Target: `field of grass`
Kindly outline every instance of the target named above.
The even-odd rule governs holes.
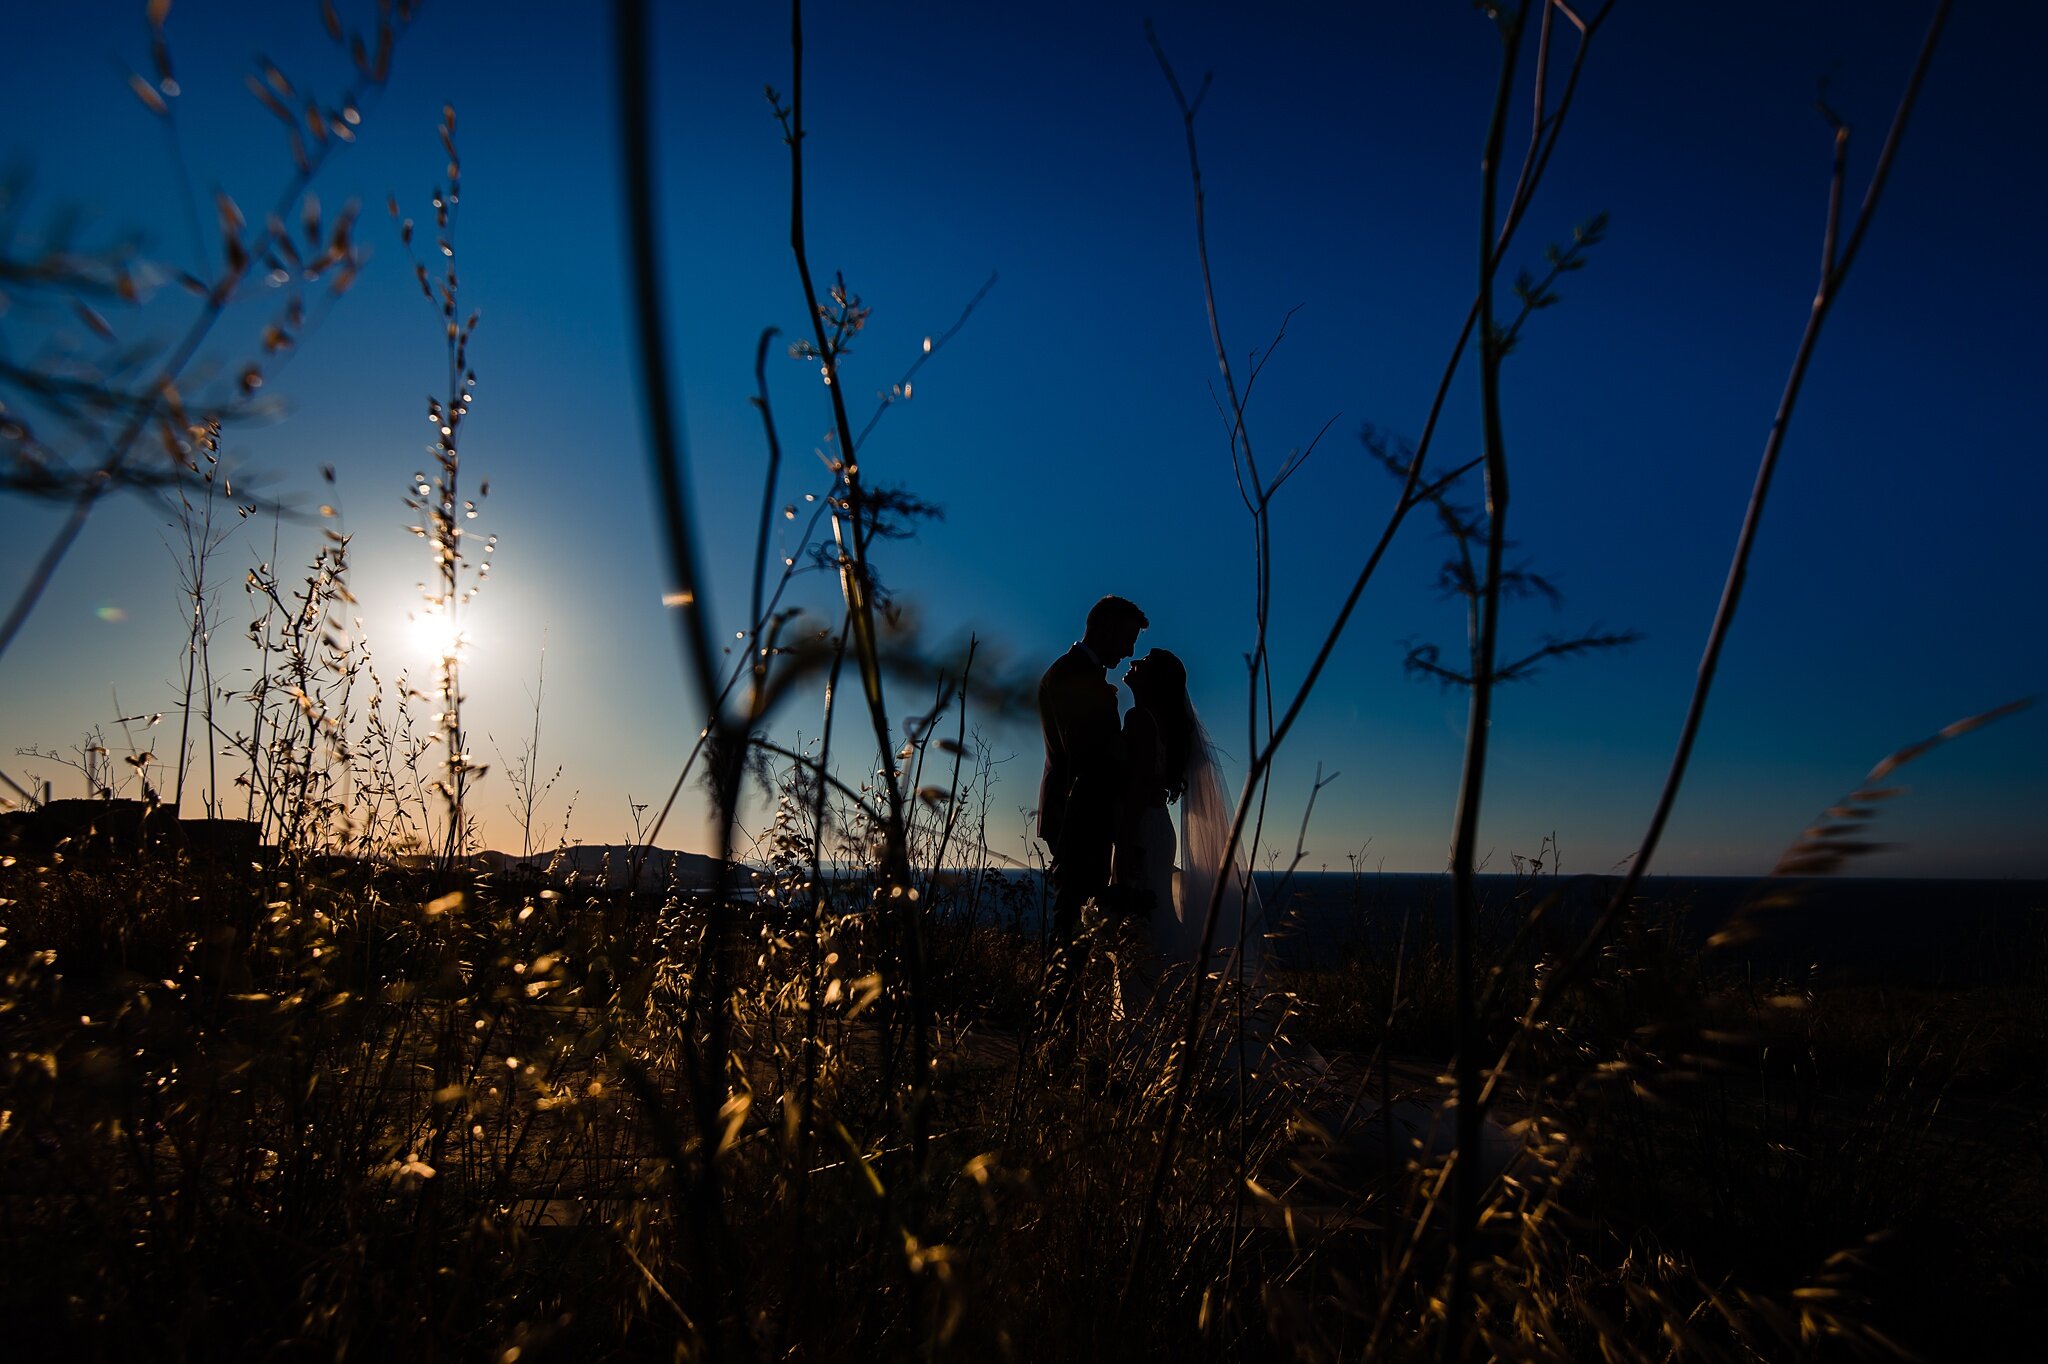
[[[1374,1121],[1383,1102],[1424,1112],[1446,1102],[1442,953],[1415,943],[1403,958],[1286,975],[1217,1010],[1149,1251],[1131,1259],[1180,1043],[1165,1000],[1113,1015],[1110,958],[1135,961],[1134,943],[1105,927],[1071,1039],[1034,1025],[1040,946],[989,903],[964,913],[970,878],[945,878],[929,911],[933,1064],[924,1094],[909,1076],[909,1021],[873,879],[841,880],[814,910],[797,862],[759,872],[761,895],[726,937],[731,1096],[705,1129],[692,1106],[688,970],[709,916],[702,894],[501,886],[372,866],[207,868],[185,859],[83,848],[15,860],[0,873],[5,909],[0,1259],[18,1337],[41,1357],[671,1358],[677,1351],[788,1358],[1420,1357],[1436,1351],[1443,1250],[1429,1219],[1445,1154]],[[2048,1204],[2039,1053],[2048,999],[2037,983],[1968,992],[1825,990],[1724,980],[1646,931],[1606,959],[1510,1075],[1494,1116],[1521,1150],[1488,1189],[1475,1327],[1489,1352],[1512,1358],[1831,1358],[1901,1346],[1931,1359],[2019,1350],[2047,1266],[2034,1233]],[[1240,1005],[1261,1058],[1242,1070],[1227,1059]],[[718,1189],[701,1186],[705,1131],[721,1153]]]
[[[956,326],[932,339],[858,434],[839,371],[869,313],[841,279],[815,276],[805,239],[802,5],[793,6],[790,95],[767,92],[790,162],[789,238],[807,333],[783,344],[819,375],[828,478],[779,573],[769,571],[783,452],[757,343],[765,480],[752,563],[717,565],[727,592],[750,580],[743,646],[719,647],[664,317],[646,5],[615,9],[625,275],[665,580],[701,728],[668,799],[607,866],[549,835],[538,682],[531,739],[489,774],[465,711],[465,621],[498,546],[477,523],[486,481],[466,448],[476,314],[456,282],[462,174],[452,107],[438,127],[447,167],[416,221],[388,203],[446,357],[431,381],[432,463],[405,483],[436,660],[419,676],[384,676],[355,617],[350,539],[322,506],[317,548],[296,574],[277,550],[226,570],[235,525],[267,508],[232,491],[219,442],[299,335],[362,267],[353,208],[324,217],[309,185],[387,78],[414,6],[382,4],[363,33],[322,12],[350,83],[329,108],[267,65],[249,88],[289,130],[294,159],[279,211],[259,222],[221,195],[219,276],[187,284],[188,331],[161,351],[0,375],[64,451],[6,409],[15,490],[70,507],[0,630],[4,653],[103,496],[129,488],[172,501],[187,635],[175,749],[114,755],[102,734],[30,758],[77,769],[91,799],[61,804],[25,787],[0,836],[0,1298],[24,1359],[733,1359],[1782,1360],[2019,1355],[2048,1282],[2048,1134],[2040,1060],[2048,1041],[2048,951],[1971,990],[1835,987],[1728,970],[1643,891],[1705,716],[1801,381],[1872,216],[1949,7],[1940,2],[1860,207],[1845,210],[1846,129],[1839,134],[1820,272],[1666,776],[1625,870],[1579,932],[1535,933],[1545,885],[1483,904],[1477,875],[1493,693],[1545,663],[1633,643],[1632,630],[1553,636],[1521,658],[1502,643],[1502,601],[1552,588],[1509,560],[1502,363],[1606,231],[1596,214],[1511,287],[1501,277],[1610,4],[1488,6],[1502,62],[1484,146],[1474,299],[1414,442],[1366,427],[1366,450],[1400,480],[1383,528],[1329,586],[1341,601],[1298,679],[1273,676],[1274,499],[1314,443],[1261,470],[1245,408],[1258,367],[1234,372],[1212,290],[1195,119],[1203,101],[1152,43],[1185,130],[1197,247],[1229,454],[1251,531],[1247,772],[1213,879],[1284,857],[1266,820],[1275,766],[1370,580],[1412,511],[1445,533],[1443,588],[1466,612],[1465,656],[1413,646],[1407,668],[1467,696],[1446,933],[1351,943],[1312,970],[1164,975],[1129,924],[1098,924],[1066,994],[1039,938],[1035,887],[988,854],[993,761],[967,711],[1027,714],[1031,686],[976,640],[954,651],[924,641],[873,560],[935,508],[862,472],[862,441]],[[1887,759],[1798,839],[1779,870],[1822,876],[1861,854],[1899,766],[2024,702],[1963,720]],[[139,303],[132,263],[58,245],[9,266],[50,314],[112,338],[94,304]],[[693,779],[716,831],[702,884],[663,884],[642,858]],[[270,308],[257,359],[195,370],[230,376],[218,402],[180,393],[220,319]],[[1456,467],[1430,448],[1449,395],[1476,371],[1479,454]],[[164,5],[150,5],[155,75],[131,86],[176,145]],[[481,857],[479,792],[511,801],[522,859]],[[246,594],[246,668],[229,666],[222,583]],[[1533,128],[1519,174],[1502,149],[1525,94]],[[794,702],[819,701],[812,737],[782,746]],[[831,584],[798,610],[787,589],[808,570]],[[170,472],[145,474],[136,447],[155,442]]]

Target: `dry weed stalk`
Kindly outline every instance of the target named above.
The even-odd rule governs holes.
[[[181,717],[172,808],[182,812],[191,752],[194,690],[200,692],[200,737],[207,750],[207,783],[202,807],[209,818],[216,816],[219,801],[214,678],[212,663],[212,634],[220,622],[217,602],[219,583],[208,579],[210,563],[256,506],[252,503],[235,504],[236,521],[215,524],[223,498],[234,499],[233,485],[219,458],[221,426],[213,420],[197,435],[196,450],[205,463],[199,477],[200,497],[195,507],[188,481],[178,484],[178,524],[182,545],[174,554],[183,591],[190,606],[180,710]]]
[[[463,496],[460,437],[476,399],[477,375],[469,360],[469,345],[480,317],[478,310],[462,315],[456,240],[461,194],[461,164],[455,141],[455,111],[444,105],[438,135],[446,156],[445,177],[432,192],[434,244],[444,263],[437,279],[414,253],[415,281],[437,316],[443,334],[446,370],[442,396],[427,398],[427,419],[436,431],[433,474],[415,473],[404,502],[416,519],[410,530],[427,544],[433,576],[421,586],[422,612],[435,645],[434,691],[436,738],[442,749],[442,774],[433,787],[446,806],[445,842],[436,851],[445,878],[474,843],[468,790],[488,769],[474,760],[462,719],[461,663],[468,645],[462,626],[464,611],[488,578],[498,537],[487,536],[480,559],[465,554],[468,524],[479,516],[477,501]],[[414,251],[415,221],[401,216],[394,196],[387,205],[409,255]],[[487,495],[488,479],[478,484],[476,499]]]

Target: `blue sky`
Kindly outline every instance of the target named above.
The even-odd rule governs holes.
[[[1245,758],[1242,656],[1252,639],[1250,539],[1214,406],[1179,122],[1130,4],[963,5],[812,5],[807,105],[811,254],[875,308],[846,372],[850,395],[884,389],[995,269],[1001,282],[863,451],[869,478],[910,487],[946,512],[879,567],[940,641],[977,630],[1023,669],[1056,655],[1100,593],[1133,596],[1191,671],[1196,699],[1234,767]],[[1804,2],[1696,8],[1624,3],[1598,39],[1570,127],[1510,269],[1598,210],[1612,214],[1608,240],[1530,328],[1505,380],[1517,551],[1561,585],[1566,605],[1518,604],[1509,643],[1598,623],[1645,633],[1630,651],[1553,667],[1501,698],[1483,843],[1499,868],[1555,831],[1569,870],[1605,870],[1634,846],[1670,752],[1769,420],[1814,286],[1830,138],[1813,105],[1818,80],[1855,129],[1852,189],[1859,191],[1922,33],[1925,6]],[[543,635],[549,648],[544,757],[578,796],[572,836],[621,838],[634,801],[664,793],[698,724],[673,644],[630,375],[605,10],[430,3],[352,147],[321,179],[324,202],[361,197],[372,268],[275,382],[281,418],[231,435],[231,461],[314,504],[320,464],[335,464],[371,644],[400,655],[420,564],[401,503],[440,342],[381,206],[390,190],[418,214],[439,171],[438,109],[457,106],[464,163],[464,291],[483,311],[465,474],[493,482],[478,528],[501,536],[492,583],[476,603],[471,725],[515,748]],[[1879,218],[1807,383],[1714,704],[1659,864],[1666,872],[1756,872],[1879,757],[1960,717],[2042,689],[2043,463],[2032,401],[2042,364],[2038,53],[2048,18],[2031,6],[1960,6]],[[1219,300],[1233,352],[1260,347],[1300,304],[1252,410],[1269,459],[1336,425],[1277,503],[1274,658],[1283,687],[1298,679],[1386,513],[1393,485],[1361,457],[1359,423],[1415,434],[1471,290],[1478,154],[1498,44],[1467,5],[1155,5],[1150,12],[1185,77],[1216,72],[1200,124]],[[759,330],[803,323],[786,237],[787,162],[761,87],[788,88],[787,13],[777,6],[657,6],[657,72],[670,314],[721,630],[740,627],[762,455],[751,368]],[[1432,869],[1446,856],[1464,701],[1401,672],[1405,640],[1458,640],[1459,611],[1432,590],[1444,546],[1416,519],[1368,591],[1278,770],[1275,811],[1289,838],[1317,764],[1337,773],[1307,835],[1309,865]],[[23,776],[22,745],[67,746],[89,724],[171,705],[182,630],[160,511],[132,498],[104,506],[0,672],[0,767]],[[160,133],[124,85],[148,57],[142,4],[45,6],[9,20],[26,61],[0,92],[0,153],[33,168],[40,207],[81,206],[97,230],[133,225],[169,260],[192,254]],[[1969,737],[1907,770],[1915,793],[1886,812],[1870,873],[2048,876],[2048,714],[2034,711]],[[259,50],[315,89],[343,83],[313,7],[182,2],[170,16],[188,150],[199,183],[263,204],[289,170],[281,138],[240,84]],[[793,501],[823,486],[811,457],[830,421],[812,367],[779,358],[770,367]],[[990,843],[1015,854],[1037,781],[1037,738],[1030,721],[988,729],[1002,766]],[[0,501],[0,582],[16,583],[54,524],[41,507]],[[1476,382],[1464,375],[1437,447],[1445,459],[1476,453]],[[223,332],[223,357],[253,351],[255,312]],[[502,844],[511,827],[487,781],[488,832]],[[777,727],[814,730],[815,704],[797,701]],[[811,577],[798,597],[829,608],[828,584]],[[233,571],[268,545],[232,545]],[[154,312],[116,325],[161,334]]]

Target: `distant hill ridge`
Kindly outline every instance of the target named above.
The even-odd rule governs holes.
[[[537,876],[553,875],[557,879],[573,876],[579,883],[614,888],[635,884],[642,889],[656,889],[673,885],[689,888],[706,888],[715,884],[719,865],[717,858],[699,853],[634,844],[575,844],[527,856],[492,850],[476,854],[474,860],[497,870],[528,868]],[[633,875],[637,858],[638,876]],[[743,877],[749,870],[741,865]]]

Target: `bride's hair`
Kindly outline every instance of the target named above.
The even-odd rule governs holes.
[[[1166,650],[1154,648],[1145,657],[1150,695],[1144,699],[1160,730],[1165,775],[1169,800],[1176,800],[1186,792],[1195,736],[1194,714],[1188,694],[1186,668],[1177,656]]]

